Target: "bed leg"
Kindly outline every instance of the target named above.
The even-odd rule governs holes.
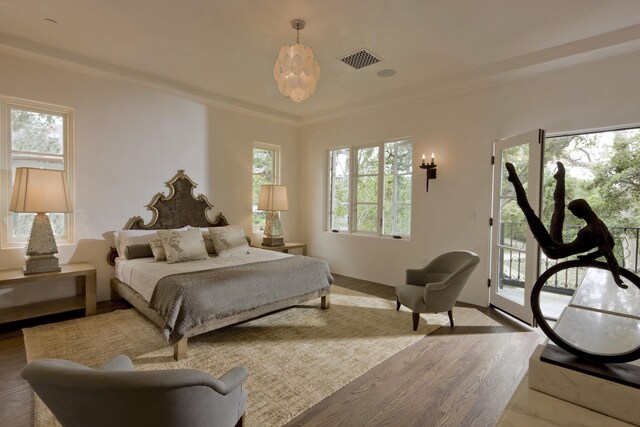
[[[330,294],[328,294],[326,295],[321,297],[321,308],[324,309],[329,309],[330,307]]]
[[[111,302],[118,302],[121,298],[121,297],[118,293],[115,288],[115,286],[112,282],[110,288],[110,298]]]
[[[187,357],[187,342],[188,338],[184,337],[174,345],[174,358],[177,362],[178,361]]]

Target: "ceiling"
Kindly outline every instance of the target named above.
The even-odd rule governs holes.
[[[227,106],[294,123],[304,123],[392,101],[432,94],[530,70],[540,70],[623,52],[640,51],[640,1],[633,0],[219,0],[0,0],[0,50],[60,60],[146,82]],[[289,24],[293,18],[303,18],[308,24],[300,33],[301,44],[312,47],[321,67],[321,74],[316,93],[304,102],[295,103],[279,94],[272,70],[280,45],[294,43],[296,34]],[[337,60],[364,47],[384,60],[356,71]],[[377,72],[388,69],[396,70],[392,77],[378,77]]]

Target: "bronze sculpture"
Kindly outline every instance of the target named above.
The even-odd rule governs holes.
[[[554,207],[549,232],[530,206],[523,186],[512,163],[504,163],[508,173],[508,179],[514,186],[517,202],[524,214],[530,228],[544,253],[551,259],[558,259],[577,254],[579,259],[562,261],[549,268],[539,276],[532,288],[530,298],[532,311],[537,324],[550,339],[561,348],[579,357],[602,363],[623,363],[640,359],[640,346],[619,353],[607,354],[592,352],[580,347],[574,342],[567,341],[557,334],[547,322],[540,306],[540,295],[545,284],[555,275],[565,270],[580,268],[592,268],[611,271],[616,285],[626,290],[628,286],[622,281],[621,276],[640,289],[640,277],[627,269],[620,267],[613,253],[614,240],[606,225],[598,217],[587,202],[582,199],[573,200],[567,207],[577,217],[585,221],[586,225],[578,231],[577,237],[572,241],[565,244],[562,234],[565,216],[565,170],[562,162],[557,162],[558,172],[553,176],[557,183],[554,192]],[[602,256],[606,258],[606,263],[595,261]]]
[[[530,205],[523,187],[512,163],[504,163],[508,173],[508,180],[513,184],[516,194],[517,203],[523,212],[531,230],[542,250],[548,258],[557,259],[579,254],[578,259],[593,260],[604,256],[616,284],[620,287],[626,289],[627,285],[623,283],[619,272],[620,268],[613,252],[614,240],[607,227],[594,212],[588,202],[583,199],[575,199],[569,203],[568,208],[575,216],[585,221],[586,225],[578,231],[577,237],[571,242],[564,243],[562,233],[565,215],[565,171],[564,166],[561,162],[557,162],[558,171],[554,176],[556,183],[554,194],[554,208],[551,220],[549,233]],[[583,254],[595,248],[595,251]]]

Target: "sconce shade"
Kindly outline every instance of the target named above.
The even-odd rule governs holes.
[[[285,185],[262,185],[261,187],[257,209],[265,211],[288,211],[288,204],[287,189]]]
[[[10,206],[10,211],[22,213],[65,213],[72,212],[72,205],[67,183],[66,172],[61,170],[40,169],[32,168],[17,168],[16,171],[13,191]]]

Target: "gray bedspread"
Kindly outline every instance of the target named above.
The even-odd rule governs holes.
[[[282,259],[166,276],[158,282],[154,290],[149,306],[158,312],[165,322],[163,333],[169,342],[176,343],[192,329],[211,319],[220,319],[257,308],[261,306],[304,295],[316,291],[328,288],[333,281],[328,264],[324,261],[309,257],[295,256]]]

